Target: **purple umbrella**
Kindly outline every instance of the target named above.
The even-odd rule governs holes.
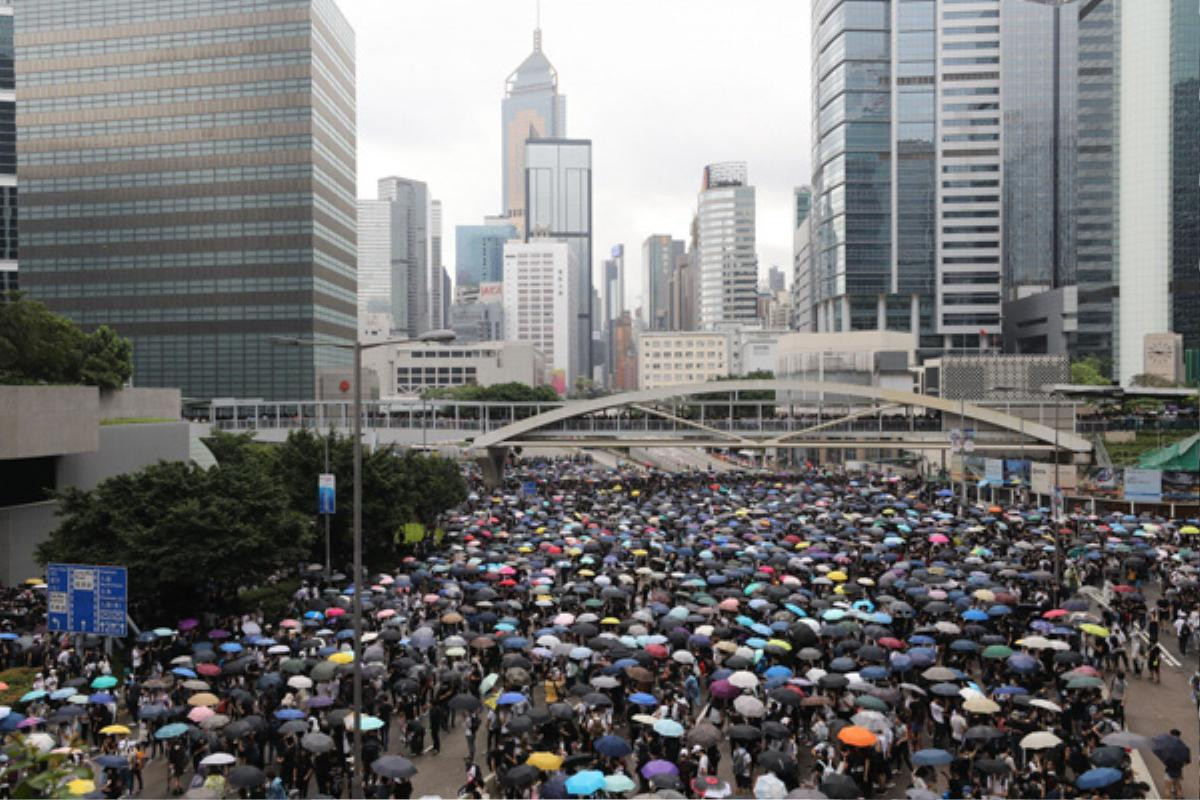
[[[208,632],[208,638],[211,640],[229,638],[231,634],[227,631],[223,629],[213,629]]]
[[[679,772],[678,768],[674,763],[663,760],[653,760],[642,767],[641,772],[642,776],[648,780],[653,778],[658,775],[677,775]]]
[[[194,629],[199,625],[198,620],[193,618],[188,618],[180,621],[177,628],[181,631],[186,631]]]
[[[712,683],[709,688],[710,694],[719,699],[729,699],[737,696],[742,692],[739,688],[731,683],[726,679],[720,679]]]

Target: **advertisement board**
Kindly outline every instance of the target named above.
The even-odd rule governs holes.
[[[328,473],[319,474],[318,487],[318,498],[319,514],[336,514],[336,479],[334,474]]]
[[[1163,474],[1161,470],[1136,469],[1125,469],[1124,482],[1124,499],[1129,501],[1142,502],[1158,502],[1163,499],[1162,480]]]
[[[484,282],[479,284],[478,291],[478,302],[483,303],[501,303],[503,300],[503,284],[499,282]]]
[[[988,485],[993,487],[1002,485],[1004,480],[1004,463],[1002,459],[988,458],[985,461],[984,479],[987,481]]]
[[[1188,470],[1189,471],[1164,471],[1162,477],[1162,495],[1164,500],[1179,502],[1200,503],[1200,473]]]

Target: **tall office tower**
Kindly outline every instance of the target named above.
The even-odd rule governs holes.
[[[272,347],[274,334],[348,342],[356,335],[355,75],[354,34],[332,0],[194,0],[188,4],[155,0],[26,0],[15,17],[21,103],[18,172],[22,193],[22,287],[87,328],[106,323],[132,340],[137,385],[179,387],[188,398],[227,396],[292,399],[313,398],[318,368],[346,364],[346,353],[332,348]]]
[[[681,247],[671,271],[668,291],[670,304],[668,330],[689,331],[695,329],[695,298],[696,284],[693,260],[685,247]]]
[[[1119,267],[1119,373],[1122,385],[1142,371],[1145,335],[1169,331],[1183,335],[1185,348],[1200,348],[1200,135],[1200,6],[1191,0],[1159,0],[1149,3],[1119,3],[1119,28],[1118,175],[1119,197],[1117,259]]]
[[[756,319],[757,287],[756,223],[755,188],[749,185],[746,162],[724,162],[706,165],[698,200],[699,290],[697,322],[701,328],[708,330],[727,323],[754,323]]]
[[[500,282],[503,278],[503,251],[505,241],[522,238],[516,228],[507,222],[502,225],[460,225],[455,228],[456,251],[455,256],[455,281],[459,287],[478,287],[481,283]]]
[[[1003,293],[1006,301],[1075,283],[1075,212],[1078,98],[1079,5],[1074,0],[1050,5],[1032,0],[1001,3],[1000,31],[1001,96],[974,105],[979,112],[1003,110],[1003,188]],[[1002,178],[990,175],[977,185],[990,189]]]
[[[4,300],[6,293],[19,289],[17,257],[18,236],[17,227],[17,172],[15,80],[13,58],[13,8],[10,2],[0,1],[0,303]]]
[[[1075,256],[1078,306],[1075,357],[1096,356],[1116,377],[1117,275],[1116,269],[1117,207],[1117,57],[1118,53],[1116,0],[1078,3],[1077,127]]]
[[[766,287],[770,292],[776,292],[786,290],[786,280],[784,272],[782,268],[778,266],[771,266],[769,269]]]
[[[442,205],[440,200],[433,199],[430,203],[430,223],[429,227],[430,249],[429,266],[430,270],[429,285],[429,329],[444,329],[447,318],[443,311],[443,306],[446,299],[443,286],[442,245]]]
[[[421,181],[401,177],[392,176],[378,180],[378,198],[391,204],[391,298],[394,335],[415,336],[432,328],[431,302],[433,277],[431,266],[431,203],[427,184]]]
[[[525,203],[526,140],[537,138],[564,138],[566,134],[566,96],[558,94],[558,74],[542,51],[540,26],[534,30],[534,51],[507,77],[505,95],[502,101],[502,210],[519,227],[524,227],[521,219],[524,215]]]
[[[615,370],[615,358],[614,338],[616,322],[624,308],[624,244],[618,244],[611,247],[610,258],[603,261],[603,271],[604,291],[603,295],[604,307],[602,318],[605,335],[607,358],[607,385],[612,387]]]
[[[526,208],[524,234],[525,242],[541,239],[559,240],[567,243],[571,251],[571,268],[577,271],[571,284],[577,294],[573,301],[574,317],[559,317],[559,324],[569,327],[571,345],[574,349],[573,362],[580,374],[590,377],[592,362],[592,196],[591,141],[581,139],[531,139],[526,142],[525,173]]]
[[[566,242],[541,240],[525,243],[508,241],[504,248],[503,310],[506,339],[532,342],[541,352],[546,361],[549,382],[561,396],[572,388],[576,377],[581,374],[576,344],[572,337],[575,328],[561,324],[561,320],[574,319],[578,314],[578,271],[574,263],[575,253]]]
[[[809,186],[794,188],[793,199],[794,222],[792,255],[793,259],[793,277],[791,289],[790,318],[790,329],[803,332],[811,332],[815,330],[814,324],[813,303],[814,291],[811,252],[811,217],[812,191]]]
[[[640,297],[644,323],[646,330],[669,330],[671,323],[671,300],[670,291],[673,273],[679,260],[685,253],[685,242],[674,239],[668,234],[656,234],[645,238],[642,247],[642,280]]]
[[[813,6],[814,152],[812,259],[814,326],[819,331],[883,329],[915,331],[923,354],[939,353],[943,348],[977,348],[999,332],[1001,269],[1001,149],[999,0],[964,3],[930,2],[862,3],[856,14],[845,14],[839,3],[817,1]]]

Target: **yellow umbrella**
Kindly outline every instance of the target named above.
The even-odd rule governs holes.
[[[640,495],[640,490],[634,490],[630,492],[631,497],[639,497]]]
[[[1180,528],[1180,533],[1186,535],[1200,535],[1200,527],[1192,525],[1187,525]]]
[[[68,782],[67,787],[68,791],[73,795],[80,796],[94,792],[96,789],[94,781],[87,779],[75,779]]]
[[[542,751],[531,753],[526,763],[539,769],[548,772],[560,769],[563,761],[562,757],[550,752]]]
[[[636,557],[643,557],[648,555],[648,551],[644,549],[639,548],[631,551],[631,554]]]
[[[129,728],[123,725],[117,724],[111,724],[100,729],[100,734],[111,735],[129,735],[131,732]]]
[[[979,589],[974,592],[974,597],[979,600],[990,603],[995,601],[995,595],[990,589]]]
[[[1108,629],[1098,625],[1090,623],[1084,623],[1079,626],[1080,630],[1091,635],[1103,638],[1109,637],[1110,633]]]
[[[840,570],[835,570],[828,573],[826,577],[833,581],[841,582],[848,580],[848,575],[844,572]]]
[[[600,621],[602,625],[619,625],[621,621],[617,618],[613,617],[606,617]]]
[[[791,643],[780,639],[770,639],[767,643],[768,646],[773,645],[778,647],[786,651],[791,651],[792,647]]]
[[[24,581],[25,584],[32,586],[41,584],[44,582],[42,578],[35,578],[29,578]]]
[[[350,664],[353,660],[353,653],[346,651],[339,651],[329,655],[328,660],[338,664]]]
[[[192,706],[215,706],[219,704],[219,698],[214,694],[207,692],[201,692],[191,696],[188,700],[188,704]]]
[[[595,575],[594,571],[585,568],[578,571],[578,575],[585,577],[592,577]]]

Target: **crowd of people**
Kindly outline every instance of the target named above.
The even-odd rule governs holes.
[[[694,797],[1144,797],[1150,788],[1130,768],[1133,751],[1163,762],[1169,777],[1180,775],[1191,754],[1178,731],[1127,732],[1124,706],[1132,684],[1161,674],[1165,635],[1182,652],[1200,625],[1193,526],[1186,521],[1079,514],[1057,525],[1038,509],[982,505],[960,508],[954,492],[918,478],[812,469],[789,475],[615,472],[577,461],[530,461],[512,469],[503,490],[478,490],[443,520],[444,536],[391,569],[367,575],[363,588],[362,792],[371,798],[434,795],[453,773],[461,796],[558,798],[647,794]],[[99,641],[45,631],[45,586],[26,584],[0,593],[0,668],[34,667],[34,687],[0,715],[0,734],[96,771],[79,793],[110,797],[144,793],[149,764],[166,765],[166,783],[151,790],[196,797],[353,796],[352,579],[309,570],[284,618],[202,616],[141,633],[117,659]],[[0,763],[0,796],[14,790],[22,771]]]

